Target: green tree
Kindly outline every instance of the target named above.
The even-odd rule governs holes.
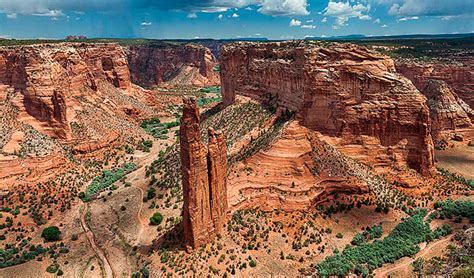
[[[60,239],[61,232],[58,227],[54,226],[51,226],[44,229],[41,235],[45,240],[50,241],[55,241]]]
[[[161,213],[157,212],[155,212],[151,218],[150,216],[150,223],[153,225],[160,225],[163,219],[163,217]]]

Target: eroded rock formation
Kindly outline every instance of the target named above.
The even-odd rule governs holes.
[[[217,61],[209,49],[200,45],[190,44],[175,46],[138,46],[130,47],[126,50],[130,67],[130,71],[133,83],[147,87],[151,87],[159,85],[163,83],[169,83],[182,85],[211,86],[219,85],[219,74],[215,69]]]
[[[421,91],[425,88],[429,79],[433,79],[445,81],[448,86],[465,102],[474,110],[474,59],[470,58],[467,58],[463,60],[450,62],[441,61],[439,62],[434,61],[430,62],[415,61],[404,59],[398,60],[396,63],[396,70],[411,80],[416,87]]]
[[[232,104],[236,95],[243,95],[277,107],[296,112],[297,117],[304,126],[329,136],[343,138],[341,144],[362,146],[372,138],[376,140],[378,145],[399,157],[409,166],[424,174],[431,174],[433,167],[433,146],[431,134],[429,111],[425,98],[408,79],[395,72],[394,62],[389,58],[361,47],[349,44],[301,42],[283,42],[279,43],[235,43],[224,46],[221,55],[221,79],[224,105]],[[366,157],[373,155],[367,152]]]
[[[5,85],[22,94],[21,107],[32,117],[39,122],[38,129],[44,133],[56,138],[72,139],[69,118],[72,112],[69,108],[72,96],[78,96],[85,87],[97,91],[97,84],[102,81],[108,82],[120,89],[129,89],[131,85],[127,60],[121,47],[114,44],[69,44],[63,44],[5,47],[0,48],[0,84]]]
[[[180,130],[180,148],[182,168],[182,176],[184,203],[183,208],[184,241],[187,250],[195,249],[208,243],[219,233],[222,227],[225,222],[227,210],[227,196],[226,181],[227,161],[225,139],[223,134],[219,131],[209,130],[209,151],[201,141],[200,126],[200,117],[199,110],[195,98],[187,98],[183,100],[184,104]]]
[[[439,80],[431,80],[431,79],[426,82],[426,86],[420,91],[427,97],[430,110],[430,114],[432,119],[432,126],[433,136],[436,137],[440,136],[442,132],[452,131],[469,128],[472,128],[472,124],[471,119],[474,119],[474,112],[463,100],[458,97],[456,93],[452,91],[445,81]]]

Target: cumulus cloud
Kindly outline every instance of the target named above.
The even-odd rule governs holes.
[[[300,26],[301,26],[302,22],[300,20],[292,19],[291,20],[289,24],[289,26],[293,27]]]
[[[339,2],[329,1],[328,5],[324,11],[324,16],[334,17],[336,25],[332,27],[335,29],[345,25],[350,18],[358,18],[361,20],[369,20],[372,18],[367,14],[370,10],[370,4],[366,5],[366,6],[360,3],[355,3],[352,5],[348,2]]]
[[[307,9],[308,4],[306,0],[264,0],[255,2],[262,2],[258,11],[263,14],[276,16],[291,15],[307,15],[310,13]]]
[[[318,27],[315,25],[309,24],[307,25],[301,25],[301,28],[308,29],[315,29]]]
[[[223,19],[225,17],[221,14],[219,14],[217,18],[219,19]]]
[[[236,13],[233,13],[232,16],[232,18],[237,18],[240,16]]]
[[[17,17],[17,13],[8,13],[7,16],[7,18],[12,19],[16,19]]]
[[[139,25],[144,26],[151,26],[152,24],[152,22],[143,22]]]
[[[474,0],[377,0],[381,3],[390,4],[389,14],[397,16],[405,17],[414,16],[445,16],[454,15],[473,14]]]

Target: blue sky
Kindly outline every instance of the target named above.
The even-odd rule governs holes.
[[[474,32],[474,0],[288,0],[202,0],[198,1],[184,0],[0,0],[0,37],[15,38],[63,38],[67,35],[85,35],[89,37],[111,37],[132,38],[136,37],[155,38],[220,38],[265,37],[272,39],[295,39],[310,36],[330,36],[354,34],[379,35],[457,33],[467,33]]]

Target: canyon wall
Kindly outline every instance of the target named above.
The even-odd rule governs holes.
[[[60,44],[5,47],[0,47],[0,83],[16,92],[21,94],[20,108],[25,110],[28,115],[38,122],[37,129],[50,136],[63,139],[72,139],[68,116],[72,113],[68,109],[71,105],[71,97],[80,95],[81,91],[86,88],[96,91],[99,82],[104,81],[113,84],[116,88],[125,90],[131,88],[127,59],[121,47],[114,44],[80,44],[62,43]]]
[[[160,46],[133,46],[126,49],[133,84],[134,83],[146,87],[151,87],[166,83],[185,85],[208,86],[215,86],[219,85],[219,73],[214,69],[217,65],[217,61],[209,49],[200,45],[192,44],[184,44],[186,45]]]
[[[293,111],[304,126],[327,135],[342,138],[350,145],[364,145],[364,138],[369,137],[377,139],[380,145],[402,157],[408,166],[426,175],[431,174],[433,167],[433,145],[430,132],[431,124],[426,99],[408,79],[396,73],[393,60],[363,47],[347,44],[307,42],[280,42],[276,43],[236,43],[225,45],[221,53],[221,79],[224,106],[234,102],[236,95],[243,95],[282,109]]]
[[[396,61],[396,67],[398,71],[411,80],[416,87],[428,98],[428,103],[433,124],[433,137],[435,140],[437,148],[445,148],[449,139],[456,138],[464,138],[467,143],[473,137],[474,107],[474,59],[466,58],[468,59],[454,60],[449,62],[443,61],[433,61],[427,62],[404,59],[400,59]]]
[[[445,81],[448,86],[465,102],[474,110],[474,58],[468,58],[463,60],[450,62],[438,61],[426,62],[401,59],[396,62],[396,70],[411,80],[416,87],[421,91],[425,88],[429,79],[433,79]]]
[[[445,81],[429,79],[425,82],[425,87],[421,90],[428,100],[428,104],[430,109],[430,113],[432,120],[432,132],[434,137],[442,136],[443,133],[453,131],[465,129],[472,129],[473,125],[471,119],[474,119],[474,112],[463,100],[459,98],[457,94],[451,90],[450,86]]]
[[[227,193],[226,184],[227,160],[225,140],[224,135],[219,131],[209,130],[209,149],[207,150],[201,140],[200,127],[200,113],[195,98],[184,98],[183,116],[181,120],[180,133],[180,150],[182,170],[182,178],[184,202],[183,207],[183,216],[184,238],[185,246],[188,251],[205,245],[211,241],[221,230],[226,221],[227,207]]]

